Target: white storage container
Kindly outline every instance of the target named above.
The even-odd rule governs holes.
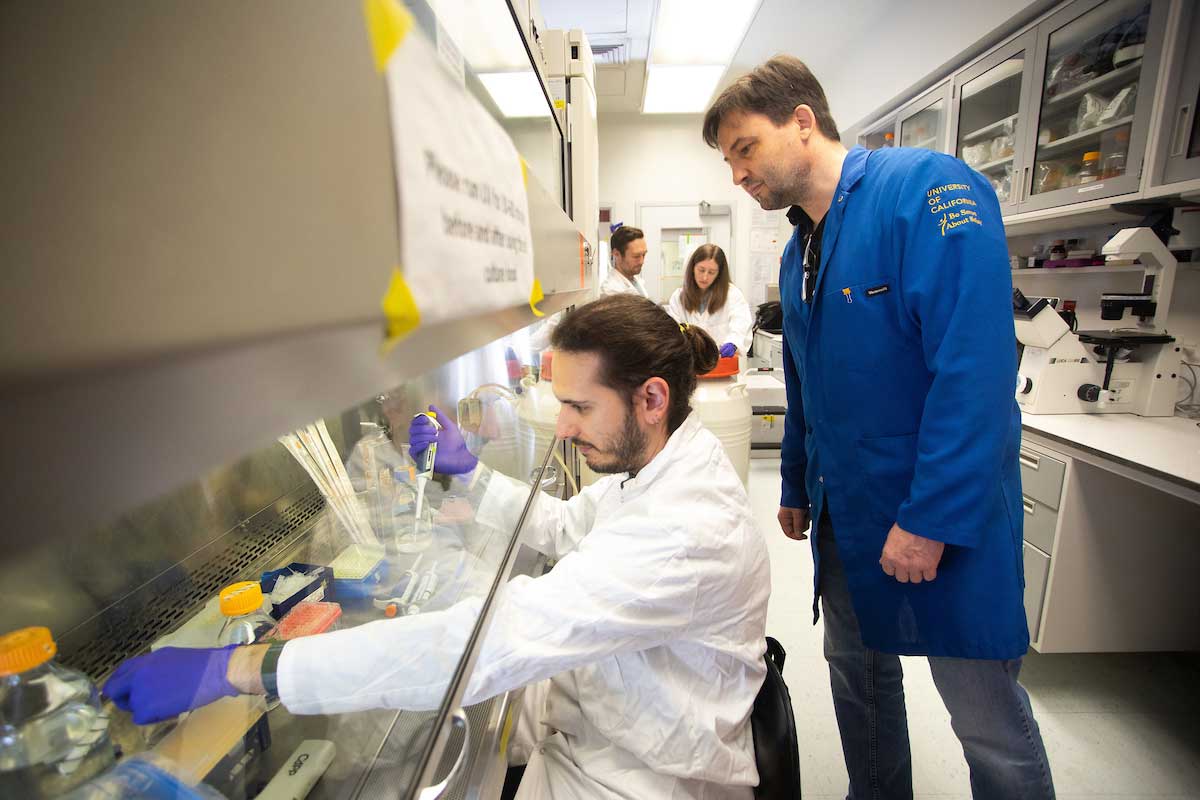
[[[748,487],[748,480],[753,419],[748,387],[739,371],[737,355],[720,359],[717,367],[711,372],[698,378],[696,391],[690,403],[703,424],[718,437],[744,485]]]

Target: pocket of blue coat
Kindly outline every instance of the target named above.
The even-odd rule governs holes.
[[[877,277],[867,281],[859,281],[849,285],[826,284],[820,300],[821,323],[816,333],[822,340],[822,350],[827,362],[842,368],[860,372],[882,369],[905,361],[906,349],[912,348],[911,333],[904,329],[897,292],[892,291],[891,282],[887,278]],[[921,352],[918,345],[914,352]]]
[[[855,444],[860,466],[865,479],[862,489],[869,504],[890,523],[896,521],[898,509],[908,497],[915,470],[918,434],[912,433],[859,439]]]

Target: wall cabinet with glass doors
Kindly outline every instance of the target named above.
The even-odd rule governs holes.
[[[946,132],[951,106],[950,90],[952,85],[948,81],[922,95],[902,108],[898,115],[898,136],[901,147],[926,149],[940,152],[946,149]]]
[[[1168,34],[1177,36],[1177,46],[1166,90],[1162,128],[1159,134],[1158,162],[1155,166],[1153,185],[1171,184],[1200,179],[1200,68],[1200,4],[1189,1],[1182,3],[1179,29]]]
[[[871,149],[892,144],[949,151],[983,174],[995,188],[1005,216],[1138,193],[1150,132],[1151,112],[1159,87],[1158,76],[1171,0],[1073,0],[955,73],[949,90],[940,85],[915,98],[856,137],[858,144]],[[1172,104],[1164,116],[1164,154],[1155,169],[1165,183],[1200,177],[1200,122],[1195,108],[1200,99],[1200,11],[1186,1],[1183,18],[1190,31],[1182,41],[1172,73]]]
[[[1139,190],[1142,162],[1146,147],[1168,3],[1157,0],[1075,0],[1036,27],[1035,80],[1031,87],[1031,106],[1036,112],[1019,131],[1025,158],[1018,210],[1022,212],[1133,193]]]
[[[1020,193],[1013,190],[1023,172],[1024,154],[1019,146],[1019,132],[1029,116],[1028,86],[1032,83],[1034,35],[1028,31],[959,73],[955,80],[955,113],[954,154],[986,177],[995,189],[1004,215],[1015,213]]]
[[[894,115],[890,115],[856,137],[857,143],[869,150],[900,146],[921,148],[937,151],[945,150],[946,131],[950,117],[950,95],[951,83],[947,82],[928,91],[907,104]]]
[[[873,150],[892,147],[896,147],[896,133],[897,117],[889,116],[886,120],[880,121],[857,137],[858,144],[869,150]]]

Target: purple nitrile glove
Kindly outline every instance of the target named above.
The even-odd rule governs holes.
[[[121,709],[132,713],[134,722],[140,726],[173,718],[183,712],[206,705],[224,697],[241,694],[228,682],[227,673],[229,661],[236,644],[220,648],[185,648],[165,647],[153,652],[132,658],[120,664],[103,687],[103,693]]]
[[[430,405],[428,410],[433,411],[442,428],[439,432],[426,416],[415,416],[410,425],[409,433],[410,453],[416,461],[434,440],[438,443],[434,467],[435,471],[449,475],[458,475],[473,472],[479,460],[468,449],[457,425],[436,406]]]
[[[727,342],[720,346],[719,351],[720,357],[725,358],[732,356],[736,353],[736,347],[733,343]]]

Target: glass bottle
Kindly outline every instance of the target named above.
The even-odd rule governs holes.
[[[58,647],[46,627],[28,627],[0,637],[0,797],[36,800],[58,796],[87,781],[107,768],[114,760],[114,751],[109,732],[109,717],[102,709],[96,687],[87,676],[53,661]]]
[[[1127,154],[1129,139],[1129,132],[1127,128],[1122,128],[1114,134],[1114,149],[1104,160],[1102,175],[1103,179],[1118,177],[1125,174],[1127,163]]]
[[[1077,183],[1082,185],[1094,182],[1100,180],[1100,151],[1089,151],[1084,154],[1080,170],[1077,175]]]
[[[894,132],[884,132],[884,138],[882,147],[895,147],[895,136]]]
[[[218,637],[218,646],[233,644],[243,645],[254,643],[275,626],[274,620],[263,611],[264,599],[260,584],[255,581],[246,581],[233,584],[223,589],[220,594],[220,610],[226,618]]]

